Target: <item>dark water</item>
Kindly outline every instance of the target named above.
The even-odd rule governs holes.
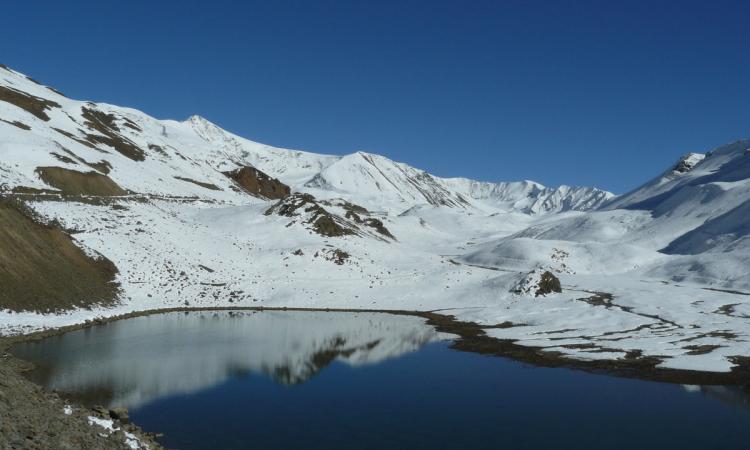
[[[750,408],[746,394],[734,388],[686,386],[631,380],[562,369],[536,368],[509,360],[455,351],[420,319],[384,314],[319,313],[298,312],[196,313],[164,314],[116,322],[15,347],[12,352],[39,364],[31,378],[86,403],[130,407],[132,420],[147,430],[166,433],[162,441],[167,447],[186,449],[257,448],[363,449],[367,448],[546,449],[750,449]]]

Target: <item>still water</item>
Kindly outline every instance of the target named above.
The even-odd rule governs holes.
[[[736,388],[676,385],[618,378],[564,369],[538,368],[510,360],[450,350],[450,336],[439,334],[420,318],[377,313],[301,312],[285,311],[209,312],[168,313],[113,322],[14,347],[11,352],[36,364],[29,378],[89,405],[128,406],[132,420],[146,430],[164,433],[161,442],[169,448],[192,449],[252,448],[359,449],[374,448],[553,449],[735,449],[750,448],[750,405],[747,394]]]

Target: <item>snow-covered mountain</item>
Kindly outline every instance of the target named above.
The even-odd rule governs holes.
[[[688,154],[663,173],[635,190],[606,202],[598,211],[544,221],[504,238],[494,251],[507,255],[511,246],[521,246],[513,252],[532,256],[538,252],[524,250],[520,242],[526,238],[526,245],[538,246],[540,242],[566,241],[559,246],[577,246],[591,253],[594,246],[601,248],[599,256],[590,256],[586,265],[592,270],[606,273],[615,270],[627,271],[654,261],[646,266],[651,274],[659,273],[663,278],[681,282],[689,280],[728,289],[737,288],[750,290],[750,279],[745,265],[749,254],[747,237],[750,230],[750,140],[742,140],[718,148],[706,154]],[[478,260],[493,258],[484,249],[471,257]],[[612,252],[616,248],[618,258],[612,259]],[[579,265],[587,258],[578,258]],[[663,255],[675,255],[666,260]]]
[[[185,121],[159,120],[133,109],[73,100],[10,69],[0,67],[0,256],[0,282],[42,284],[48,275],[36,272],[41,260],[47,269],[75,260],[92,281],[113,276],[120,294],[109,303],[91,297],[74,303],[91,307],[50,315],[40,314],[33,297],[10,313],[0,290],[0,332],[20,332],[138,310],[187,306],[251,306],[396,310],[448,310],[459,319],[487,325],[486,335],[584,360],[603,359],[682,369],[731,371],[750,353],[750,245],[750,141],[738,141],[705,154],[690,154],[641,187],[619,197],[595,188],[545,187],[531,181],[488,183],[459,178],[441,178],[382,156],[360,152],[341,157],[270,147],[237,136],[196,115]],[[535,284],[558,277],[563,291],[536,298]],[[66,251],[56,255],[54,243],[64,241]]]
[[[547,188],[532,181],[491,183],[459,178],[440,178],[402,163],[397,163],[382,156],[361,152],[343,157],[316,174],[305,186],[335,192],[344,196],[355,196],[359,201],[376,205],[391,205],[395,208],[411,207],[420,204],[460,208],[499,209],[505,211],[517,211],[530,214],[536,214],[574,210],[583,211],[597,208],[611,198],[612,194],[599,189],[563,186],[556,188]]]
[[[80,172],[92,171],[108,177],[121,188],[134,193],[173,196],[195,196],[216,200],[237,199],[231,182],[224,173],[245,166],[254,167],[299,191],[312,191],[324,197],[335,196],[358,200],[373,209],[401,211],[420,204],[464,208],[498,207],[530,213],[593,209],[612,196],[596,188],[569,188],[548,189],[531,182],[495,184],[435,177],[423,171],[378,155],[359,152],[341,157],[276,148],[251,141],[232,134],[196,115],[183,122],[156,119],[132,109],[72,100],[7,68],[0,68],[0,115],[4,139],[0,143],[3,156],[0,168],[4,174],[2,181],[6,189],[21,188],[54,189],[39,168],[59,167]]]

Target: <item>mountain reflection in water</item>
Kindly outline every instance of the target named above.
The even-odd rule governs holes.
[[[389,358],[417,350],[426,344],[445,337],[416,317],[376,313],[299,312],[292,311],[213,311],[158,314],[119,321],[75,331],[41,341],[20,344],[12,349],[13,354],[36,363],[36,368],[27,377],[47,387],[60,391],[84,403],[133,408],[164,396],[190,393],[214,386],[232,377],[254,373],[268,375],[280,384],[291,385],[305,382],[335,360],[354,366],[377,363]]]

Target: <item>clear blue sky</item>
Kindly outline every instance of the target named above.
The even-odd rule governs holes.
[[[736,139],[750,137],[750,2],[746,1],[408,1],[194,1],[61,1],[5,0],[0,21],[0,61],[74,97],[135,107],[159,118],[183,119],[196,113],[244,137],[278,146],[339,154],[362,150],[379,153],[444,176],[464,176],[489,181],[531,179],[547,184],[595,185],[620,193],[650,178],[687,151],[703,151]]]

